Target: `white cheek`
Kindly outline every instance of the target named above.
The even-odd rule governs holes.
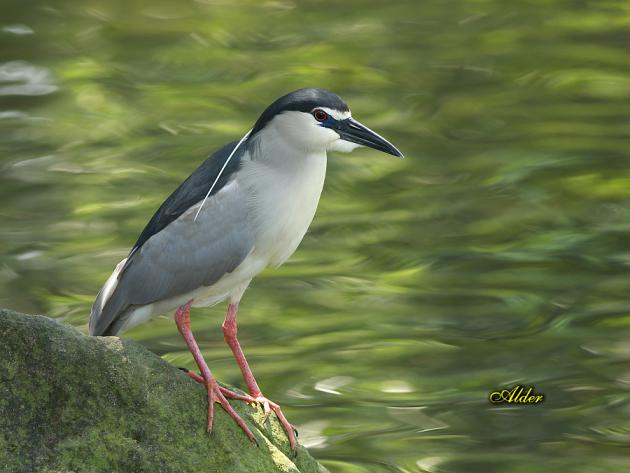
[[[274,118],[271,125],[277,129],[279,136],[283,137],[297,147],[316,148],[324,149],[332,142],[339,139],[339,135],[334,131],[319,125],[310,114],[299,112],[286,112]]]
[[[328,144],[328,146],[336,141],[339,141],[339,134],[333,130],[319,125],[315,125],[316,131],[315,129],[314,134],[318,137],[321,142]]]
[[[346,152],[350,152],[355,149],[361,146],[361,145],[344,140],[338,139],[333,142],[328,146],[328,150],[331,151]]]

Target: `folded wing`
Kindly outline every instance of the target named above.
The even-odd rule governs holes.
[[[231,272],[242,262],[253,247],[253,236],[248,224],[246,199],[234,178],[234,173],[238,168],[244,151],[238,150],[225,168],[213,190],[196,219],[197,208],[205,196],[236,143],[234,142],[221,149],[202,164],[160,207],[143,231],[127,258],[120,263],[101,290],[93,306],[90,321],[90,334],[95,335],[114,335],[124,326],[130,308],[150,304],[184,294],[203,286],[211,286],[227,273]]]

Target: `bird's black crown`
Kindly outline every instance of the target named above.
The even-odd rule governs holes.
[[[324,89],[314,88],[304,88],[292,92],[274,101],[261,115],[254,126],[252,131],[252,135],[264,128],[268,122],[277,115],[286,111],[299,111],[309,113],[318,106],[340,111],[349,111],[349,107],[340,97],[333,93]]]

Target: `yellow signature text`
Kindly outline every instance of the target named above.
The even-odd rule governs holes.
[[[538,404],[544,402],[544,394],[540,393],[535,393],[533,386],[526,389],[523,385],[518,385],[510,389],[505,389],[491,392],[489,395],[490,402],[494,404]]]

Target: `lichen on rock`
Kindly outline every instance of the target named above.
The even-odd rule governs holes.
[[[281,428],[273,416],[265,421],[260,409],[238,402],[231,403],[246,421],[258,439],[259,447],[254,446],[226,413],[217,405],[212,435],[206,432],[206,391],[183,373],[137,343],[115,337],[87,337],[65,324],[43,316],[24,315],[8,310],[0,310],[0,337],[2,344],[0,355],[0,469],[4,472],[69,472],[217,472],[286,472],[321,473],[327,471],[300,446],[294,458]]]

